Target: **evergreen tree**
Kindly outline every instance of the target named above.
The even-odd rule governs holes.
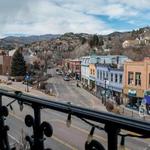
[[[94,46],[98,46],[99,43],[99,39],[97,35],[93,35],[93,44]]]
[[[103,46],[104,44],[103,37],[101,35],[99,38],[99,44],[98,42],[99,46]]]
[[[21,51],[22,51],[22,48],[19,48],[14,54],[12,58],[11,69],[11,75],[14,76],[24,76],[26,73],[26,67],[25,63],[24,58]]]

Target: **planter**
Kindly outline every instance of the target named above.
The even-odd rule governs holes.
[[[16,76],[15,79],[16,82],[22,82],[24,80],[24,76]]]

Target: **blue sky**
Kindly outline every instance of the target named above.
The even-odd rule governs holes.
[[[126,31],[131,30],[150,25],[150,0],[0,0],[0,37],[3,37],[7,35],[29,35],[50,34],[48,33],[55,34],[62,34],[68,32],[82,33],[103,34],[107,34],[116,31]]]

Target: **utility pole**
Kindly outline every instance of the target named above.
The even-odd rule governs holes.
[[[107,100],[106,93],[106,81],[107,81],[105,77],[105,94],[104,105],[106,105],[106,98]]]

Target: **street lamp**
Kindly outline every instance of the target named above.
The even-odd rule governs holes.
[[[104,105],[106,105],[106,98],[107,100],[106,93],[106,81],[107,81],[105,77],[104,79],[105,83],[105,87],[104,85],[105,89],[105,93],[104,98]]]
[[[30,79],[30,77],[28,73],[26,73],[25,80],[26,80],[27,90],[26,92],[29,92],[28,82]]]
[[[107,84],[109,84],[109,81],[105,76],[104,81],[105,81],[104,88],[105,92],[104,99],[104,105],[106,105],[107,96],[106,93],[107,89],[106,88]]]

